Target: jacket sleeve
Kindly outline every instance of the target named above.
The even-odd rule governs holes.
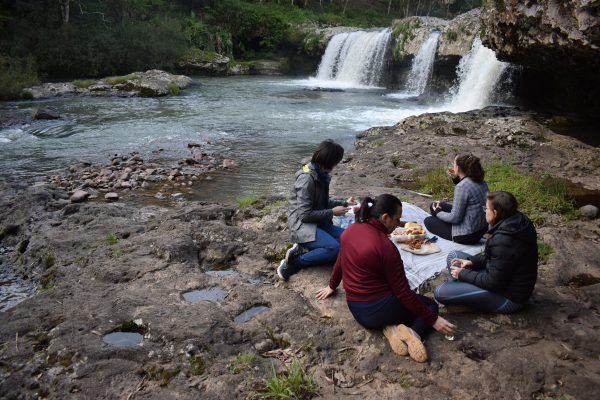
[[[315,184],[310,174],[300,174],[296,180],[294,188],[296,192],[298,213],[301,221],[305,223],[319,223],[328,221],[333,217],[333,213],[331,209],[323,210],[313,210],[313,196],[315,188]]]
[[[386,279],[393,293],[397,298],[410,312],[424,320],[430,326],[434,324],[437,319],[437,314],[423,304],[414,291],[412,291],[406,277],[403,262],[396,247],[390,241],[390,246],[384,246],[382,258],[383,258],[384,271]]]
[[[340,255],[342,251],[342,248],[340,243],[340,250],[338,253],[338,255],[331,274],[329,283],[329,287],[334,290],[338,287],[342,279],[341,257]]]
[[[508,286],[512,278],[515,265],[515,261],[512,256],[515,252],[511,242],[502,238],[496,238],[495,243],[488,246],[489,256],[485,269],[478,271],[465,269],[461,271],[458,277],[460,281],[471,283],[481,288],[495,292],[500,291]]]
[[[468,192],[463,185],[457,185],[455,191],[452,208],[451,212],[447,212],[441,211],[436,214],[436,217],[445,222],[452,224],[456,224],[461,222],[464,218],[468,204]]]
[[[485,255],[482,253],[474,255],[468,258],[473,264],[472,270],[480,270],[484,268],[485,266]]]
[[[328,204],[328,206],[330,209],[335,207],[338,206],[342,206],[347,207],[348,205],[347,201],[345,200],[334,198],[330,198]]]

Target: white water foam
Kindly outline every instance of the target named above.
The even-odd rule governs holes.
[[[21,140],[39,140],[36,136],[25,132],[21,129],[17,128],[11,128],[5,129],[0,131],[0,143],[10,143]]]
[[[317,73],[316,79],[308,82],[315,86],[339,88],[353,88],[376,87],[381,83],[387,49],[390,37],[390,29],[375,31],[357,31],[349,33],[342,33],[334,36],[328,44]]]
[[[427,40],[422,44],[418,53],[415,57],[412,63],[411,70],[408,77],[406,85],[406,92],[411,95],[418,96],[424,93],[429,79],[432,73],[440,33],[436,31],[431,33]]]
[[[454,112],[462,112],[485,107],[489,105],[495,88],[502,74],[508,65],[508,63],[498,61],[494,52],[490,49],[483,46],[479,37],[475,37],[470,52],[462,58],[457,69],[457,83],[450,91],[452,97],[448,106],[448,110]]]

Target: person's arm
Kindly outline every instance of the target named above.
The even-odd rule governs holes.
[[[436,321],[438,316],[430,309],[423,304],[411,288],[406,277],[403,262],[397,249],[390,241],[389,246],[385,245],[383,247],[382,261],[384,268],[385,277],[393,293],[403,305],[412,313],[420,317],[429,325],[433,326]]]
[[[458,275],[458,280],[473,284],[483,289],[497,292],[505,288],[510,282],[513,276],[513,272],[515,265],[515,261],[513,256],[518,250],[514,248],[512,241],[507,241],[503,243],[496,243],[488,248],[490,256],[485,268],[479,271],[467,269],[462,269]]]
[[[480,270],[484,268],[485,266],[485,255],[484,253],[480,253],[469,257],[468,258],[472,263],[472,265],[470,269],[475,270]]]
[[[301,221],[305,223],[319,223],[329,221],[333,216],[333,212],[331,209],[317,210],[313,210],[313,195],[315,188],[315,184],[310,174],[305,173],[298,176],[296,180],[294,188],[295,188],[297,200],[297,206],[300,218]]]
[[[468,193],[464,186],[458,185],[455,190],[452,208],[451,212],[440,211],[436,215],[436,217],[445,222],[452,224],[456,224],[461,222],[464,218],[466,211],[468,203]]]
[[[340,248],[336,261],[332,270],[329,282],[329,288],[333,290],[336,290],[340,283],[342,279],[341,256],[340,256],[342,249],[340,243]]]

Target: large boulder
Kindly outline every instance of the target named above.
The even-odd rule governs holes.
[[[201,51],[197,51],[190,54],[183,60],[178,63],[178,69],[185,73],[207,75],[227,75],[229,72],[231,60],[230,58],[220,54]]]
[[[499,59],[521,65],[524,69],[523,84],[523,97],[540,104],[563,108],[565,106],[574,111],[597,108],[600,104],[598,98],[600,83],[597,72],[600,65],[600,20],[597,15],[600,7],[600,0],[534,0],[526,2],[515,0],[485,0],[482,9],[481,19],[484,44],[494,49]]]

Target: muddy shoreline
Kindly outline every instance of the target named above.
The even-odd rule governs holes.
[[[287,242],[285,201],[280,198],[262,199],[240,209],[232,205],[189,201],[160,201],[141,205],[125,196],[116,202],[93,201],[70,203],[68,188],[57,187],[55,183],[0,183],[2,246],[16,249],[9,256],[18,273],[38,283],[39,293],[0,315],[0,397],[10,399],[49,398],[245,398],[259,387],[273,364],[279,370],[293,356],[314,373],[322,398],[388,398],[409,397],[435,399],[491,398],[524,399],[569,396],[576,399],[593,399],[600,380],[598,333],[600,289],[600,228],[597,220],[564,221],[551,214],[537,232],[555,251],[542,266],[530,308],[510,316],[442,312],[461,329],[454,342],[434,333],[427,341],[431,361],[421,365],[392,353],[381,333],[362,329],[350,316],[342,291],[326,302],[314,301],[314,292],[328,281],[329,268],[313,268],[294,276],[287,285],[277,282],[274,271]],[[450,162],[456,150],[467,149],[485,159],[500,159],[528,172],[552,171],[590,191],[600,191],[600,150],[554,132],[536,122],[534,115],[509,109],[488,109],[464,114],[439,113],[409,118],[393,127],[371,128],[358,136],[354,153],[347,156],[333,177],[332,188],[340,196],[393,193],[424,208],[430,200],[405,189],[428,168]],[[121,347],[106,344],[105,335],[117,332],[139,333],[143,338],[140,345]],[[199,289],[210,289],[219,294],[214,301],[187,301],[182,294]],[[250,363],[239,368],[230,368],[242,351],[256,354]],[[244,322],[252,307],[268,307]],[[430,294],[435,281],[422,288]]]

